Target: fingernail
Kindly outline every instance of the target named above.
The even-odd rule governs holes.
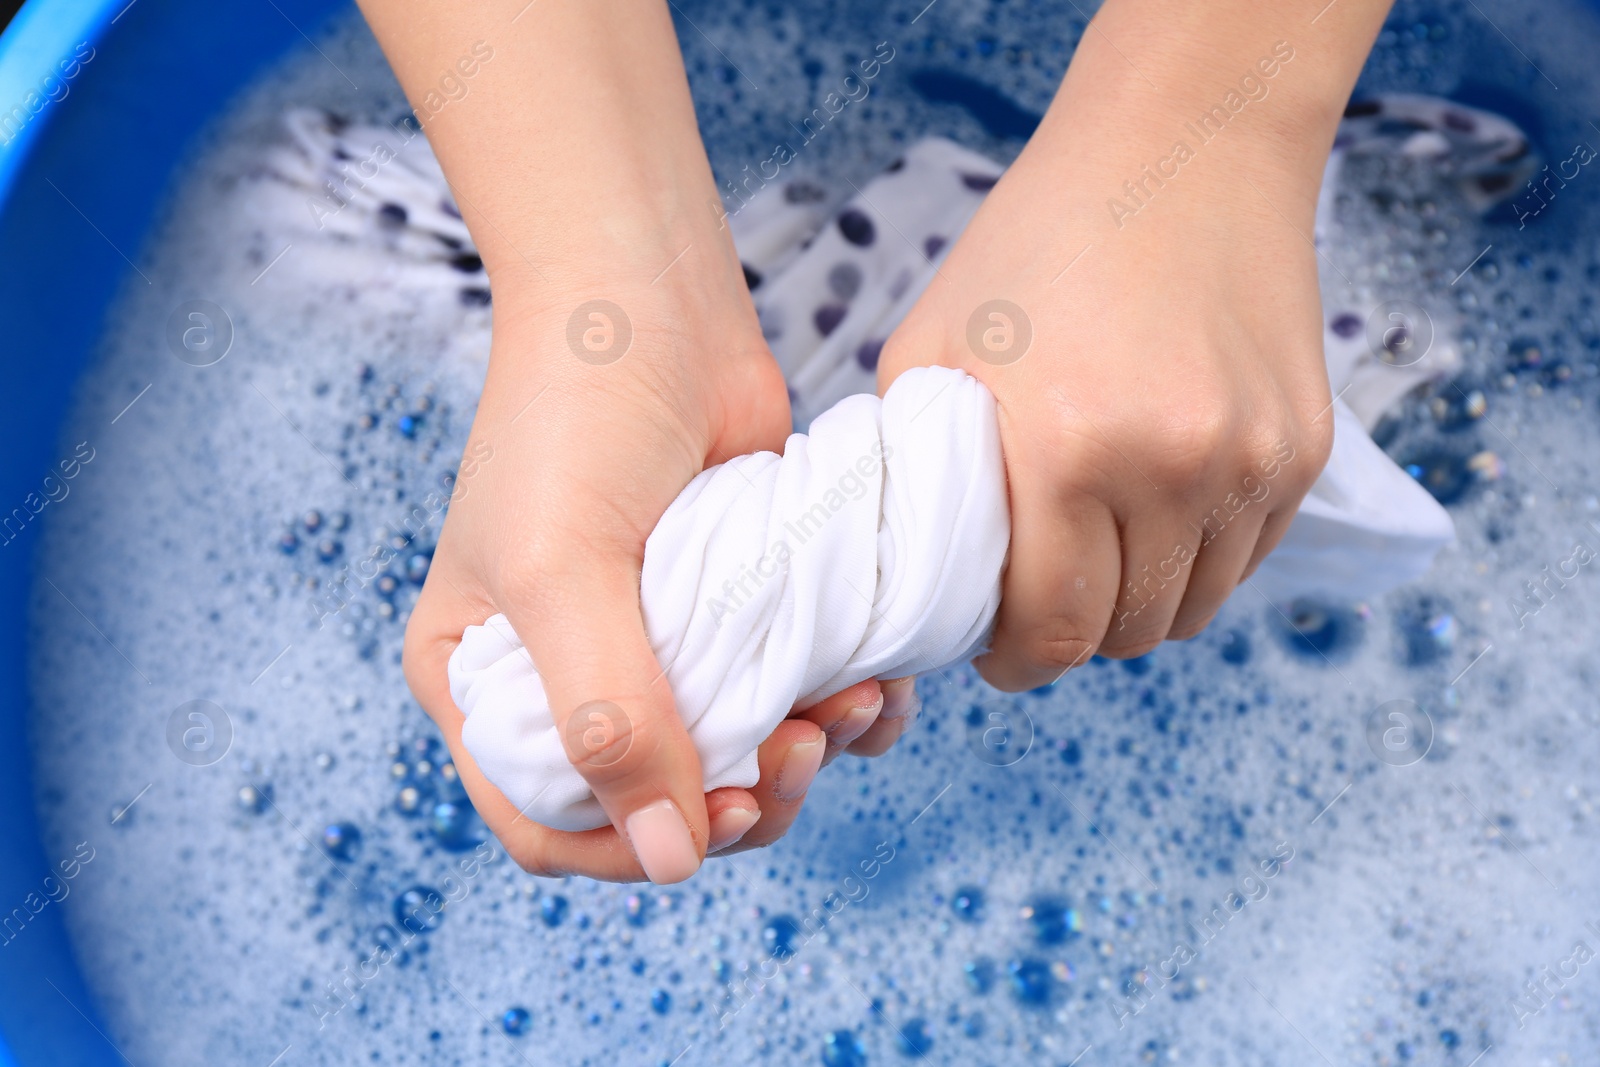
[[[820,768],[825,749],[824,738],[818,738],[812,741],[804,742],[792,747],[780,766],[774,786],[774,793],[780,800],[791,801],[799,799],[809,788]]]
[[[669,884],[683,881],[695,873],[700,863],[687,823],[673,802],[664,798],[637,810],[625,819],[625,828],[629,841],[647,876],[655,884]]]
[[[884,720],[894,721],[905,719],[905,726],[909,727],[920,711],[921,701],[913,681],[885,688],[883,710],[881,716]]]
[[[851,709],[826,732],[829,740],[834,746],[843,747],[861,736],[877,720],[884,705],[884,696],[880,691],[871,703]]]
[[[710,840],[708,852],[715,852],[728,847],[740,840],[756,823],[761,817],[761,811],[734,807],[726,809],[713,818],[710,825]]]

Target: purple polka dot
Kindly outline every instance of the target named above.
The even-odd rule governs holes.
[[[1443,115],[1443,125],[1447,128],[1458,132],[1470,134],[1476,130],[1476,121],[1470,116],[1459,112],[1446,110]]]
[[[753,291],[761,285],[763,278],[761,274],[747,265],[741,263],[744,276],[748,289]]]
[[[784,194],[787,202],[796,203],[818,202],[826,198],[826,192],[818,186],[806,181],[796,181],[786,186]]]
[[[885,169],[885,173],[894,173],[899,171],[904,168],[905,162],[904,157],[899,157],[889,164]]]
[[[868,340],[860,345],[856,353],[856,360],[863,369],[869,371],[876,371],[884,341],[880,340]]]
[[[1344,113],[1344,118],[1355,118],[1372,116],[1380,113],[1382,109],[1381,102],[1374,100],[1350,101]]]
[[[998,179],[996,176],[977,174],[963,173],[961,177],[963,185],[970,190],[978,192],[986,192],[994,187]]]
[[[837,304],[826,304],[818,308],[814,314],[814,324],[819,333],[825,337],[831,334],[844,318],[848,309],[843,305]]]
[[[396,228],[405,226],[408,220],[408,213],[405,207],[397,203],[391,202],[383,203],[378,212],[378,217],[380,224],[388,228]]]
[[[840,299],[846,301],[853,299],[859,290],[862,282],[862,273],[854,263],[842,262],[831,268],[827,279],[831,291]]]
[[[1512,182],[1511,176],[1507,174],[1490,174],[1479,176],[1476,180],[1480,189],[1487,194],[1496,195],[1503,193],[1511,186]]]
[[[931,260],[938,255],[947,243],[946,238],[940,235],[931,235],[925,239],[924,246],[924,251],[925,257]]]
[[[757,312],[763,336],[768,342],[773,342],[783,337],[785,326],[784,317],[777,309],[767,306],[758,306]]]
[[[1337,337],[1347,339],[1352,338],[1361,330],[1362,324],[1358,317],[1350,313],[1343,313],[1334,318],[1331,324],[1331,329]]]
[[[898,300],[903,296],[909,287],[912,279],[910,270],[902,269],[890,283],[887,291],[891,300]]]
[[[443,199],[440,203],[440,208],[443,213],[458,220],[463,218],[457,206],[449,199]]]
[[[871,219],[864,212],[851,208],[841,213],[838,219],[838,225],[841,233],[850,244],[864,247],[871,245],[875,239],[875,228]]]

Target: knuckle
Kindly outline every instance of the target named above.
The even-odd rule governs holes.
[[[1062,673],[1086,662],[1095,650],[1097,643],[1082,637],[1078,630],[1047,629],[1031,637],[1026,644],[1024,656],[1027,665],[1041,674],[1048,673],[1058,676]]]
[[[1196,637],[1207,629],[1215,619],[1216,612],[1213,611],[1197,620],[1175,623],[1168,635],[1168,640],[1187,641]]]
[[[1196,481],[1217,463],[1219,457],[1236,449],[1233,419],[1223,404],[1202,399],[1189,401],[1182,413],[1167,416],[1155,426],[1142,448],[1153,481],[1163,488],[1181,492],[1192,489]]]
[[[1147,634],[1130,638],[1125,642],[1116,644],[1109,642],[1101,648],[1101,654],[1110,659],[1135,659],[1150,653],[1162,643],[1162,637]]]
[[[1144,655],[1159,645],[1167,634],[1169,620],[1154,602],[1146,603],[1135,601],[1125,609],[1117,612],[1100,647],[1100,654],[1111,659],[1130,659]]]
[[[1251,454],[1255,466],[1263,472],[1285,470],[1289,472],[1289,480],[1294,486],[1309,487],[1321,473],[1332,452],[1334,436],[1334,419],[1330,408],[1324,407],[1320,412],[1292,409],[1287,410],[1282,418],[1274,421],[1271,432],[1262,434]]]

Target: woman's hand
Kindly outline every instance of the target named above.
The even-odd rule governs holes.
[[[735,261],[711,247],[694,263],[677,264],[687,285],[625,288],[613,280],[611,308],[580,311],[576,345],[570,344],[572,311],[590,305],[578,299],[496,323],[490,370],[466,454],[475,458],[459,482],[425,587],[408,626],[405,655],[408,682],[442,730],[473,803],[516,861],[531,871],[674,882],[690,876],[706,853],[736,842],[767,843],[785,832],[826,752],[825,731],[851,742],[872,727],[883,701],[876,683],[861,684],[779,727],[759,751],[763,782],[752,791],[727,788],[702,796],[700,764],[646,636],[638,597],[644,542],[672,499],[706,464],[757,449],[780,449],[789,430],[788,396],[776,365],[763,343]],[[563,834],[527,821],[483,777],[459,739],[463,718],[449,697],[445,664],[465,628],[503,610],[539,669],[559,725],[588,703],[602,699],[613,709],[601,729],[563,728],[569,755],[612,818],[615,828]]]
[[[1035,136],[986,201],[913,311],[885,346],[879,368],[882,388],[910,366],[933,363],[962,367],[986,383],[998,398],[1013,517],[1013,540],[992,649],[977,665],[989,682],[1009,691],[1048,683],[1097,652],[1120,658],[1141,655],[1164,639],[1194,636],[1280,538],[1330,453],[1332,428],[1312,227],[1319,183],[1338,117],[1387,4],[1351,0],[1324,13],[1222,0],[1178,7],[1149,0],[1108,0],[1083,39],[1059,95]]]
[[[364,10],[418,111],[491,279],[495,318],[489,371],[450,509],[426,583],[407,628],[404,665],[413,693],[440,726],[473,804],[516,861],[536,873],[675,883],[691,875],[709,850],[770,844],[786,831],[823,759],[846,747],[875,752],[891,744],[916,701],[908,683],[860,684],[781,724],[759,750],[760,784],[704,794],[700,763],[646,635],[638,593],[645,541],[673,498],[706,466],[752,450],[781,450],[791,425],[785,383],[762,337],[701,143],[667,6],[661,2],[531,5],[522,0],[489,0],[475,5],[364,0]],[[447,662],[466,627],[505,613],[538,669],[570,756],[614,824],[582,833],[559,833],[526,820],[483,776],[460,741],[463,718],[447,691]],[[581,708],[600,700],[617,710],[592,724]],[[441,70],[458,91],[440,105]]]

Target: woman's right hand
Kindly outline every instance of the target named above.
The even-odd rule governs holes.
[[[879,719],[880,687],[865,682],[780,725],[760,750],[761,784],[704,795],[700,765],[645,632],[639,598],[643,544],[669,503],[703,467],[756,449],[781,450],[791,424],[786,387],[760,331],[700,137],[668,7],[659,0],[543,5],[504,0],[462,5],[439,0],[362,0],[365,13],[414,104],[492,283],[494,326],[489,370],[450,511],[406,635],[405,668],[411,688],[442,730],[472,801],[515,860],[533,872],[674,883],[691,875],[709,848],[766,844],[782,835],[823,758],[848,744],[870,752],[888,747],[899,728]],[[446,662],[465,628],[505,613],[539,670],[571,758],[614,824],[584,833],[559,833],[527,821],[482,775],[460,742],[462,716],[448,693]],[[576,708],[603,699],[622,711],[610,730],[566,729]],[[888,685],[892,704],[909,708],[915,694],[906,683]],[[441,71],[456,91],[440,97]]]
[[[707,465],[753,450],[781,450],[791,424],[784,380],[762,340],[733,250],[725,238],[685,254],[678,285],[649,286],[649,273],[579,291],[566,300],[541,299],[525,313],[497,314],[489,374],[433,564],[407,629],[404,663],[411,689],[440,727],[475,808],[518,863],[536,873],[676,883],[694,873],[706,853],[745,838],[749,845],[771,842],[786,831],[825,755],[828,726],[838,747],[873,727],[882,701],[877,683],[864,683],[779,726],[759,752],[762,781],[752,790],[725,788],[704,795],[699,759],[647,637],[638,594],[645,541],[672,499]],[[612,819],[612,828],[564,834],[531,822],[486,781],[460,740],[463,717],[449,694],[446,665],[464,630],[499,612],[504,612],[538,668],[570,757]],[[603,730],[567,722],[594,700],[610,705]],[[608,306],[596,304],[592,293],[609,293]]]

